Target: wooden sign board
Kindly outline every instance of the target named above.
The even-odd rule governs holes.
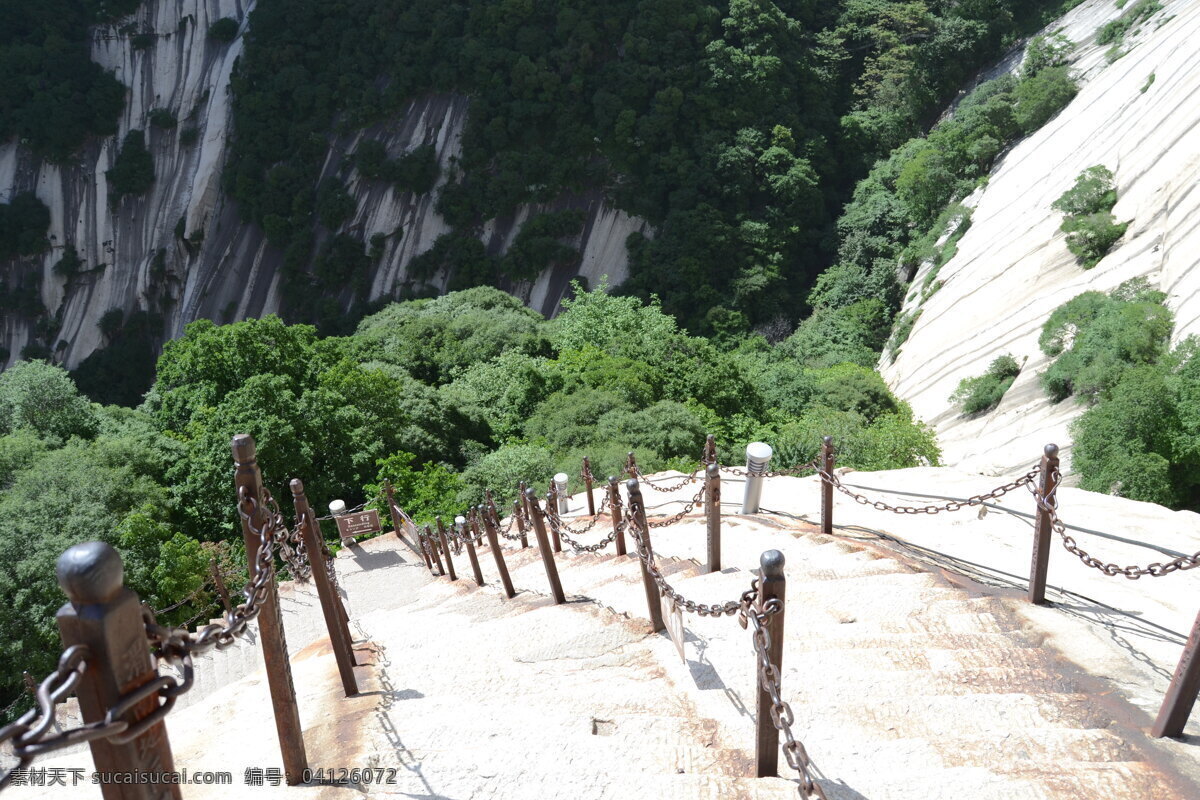
[[[341,539],[350,540],[361,535],[380,532],[381,528],[379,515],[377,510],[370,510],[335,517]]]
[[[663,618],[668,635],[674,644],[682,662],[687,663],[684,651],[684,643],[685,637],[682,613],[680,609],[671,598],[665,596],[660,599]]]

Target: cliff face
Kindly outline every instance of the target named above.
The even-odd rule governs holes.
[[[32,191],[51,209],[51,251],[36,260],[42,271],[42,302],[60,320],[58,359],[72,368],[105,342],[97,323],[109,309],[161,308],[166,318],[164,338],[178,336],[187,323],[202,317],[224,322],[278,311],[281,253],[267,243],[260,228],[242,223],[235,205],[221,190],[220,177],[231,132],[229,78],[243,45],[241,37],[228,44],[207,37],[208,26],[224,16],[238,20],[244,31],[254,0],[149,0],[132,20],[137,31],[154,33],[153,46],[138,50],[116,24],[93,30],[92,57],[130,88],[117,137],[89,143],[68,167],[45,163],[15,141],[0,144],[0,200],[8,201],[17,192]],[[598,193],[564,199],[552,205],[523,207],[510,219],[495,220],[483,233],[490,252],[503,253],[526,219],[544,210],[579,209],[587,214],[584,229],[576,243],[583,259],[579,267],[546,271],[536,282],[507,288],[540,312],[553,313],[575,274],[595,285],[604,274],[615,284],[627,276],[626,237],[633,231],[649,232],[647,224],[610,207]],[[364,238],[404,228],[400,242],[391,237],[371,279],[371,299],[394,296],[407,280],[406,264],[450,228],[433,209],[437,191],[420,197],[354,175],[346,188],[358,207],[347,228]],[[435,142],[443,169],[458,155],[469,102],[462,96],[434,95],[414,100],[403,115],[360,134],[383,142],[393,157],[424,142]],[[143,196],[110,201],[106,177],[127,131],[145,130],[157,180]],[[8,318],[0,322],[0,343],[11,351],[10,363],[31,340],[32,326],[26,319]],[[77,249],[85,272],[69,282],[52,270],[70,245]],[[359,141],[359,135],[331,139],[326,165],[330,174]],[[180,122],[174,129],[157,129],[148,124],[149,111],[161,108],[171,111]],[[180,140],[190,128],[199,136],[191,145]],[[450,276],[438,275],[434,282],[444,288]],[[0,264],[0,270],[16,270],[17,264]]]
[[[1072,62],[1083,84],[1075,100],[1045,127],[1016,146],[998,162],[987,185],[970,198],[973,224],[958,244],[957,254],[937,274],[945,285],[921,305],[922,313],[894,363],[885,356],[880,369],[896,393],[912,404],[916,414],[936,428],[946,464],[993,474],[1021,469],[1037,459],[1045,442],[1056,441],[1070,454],[1069,424],[1085,409],[1070,399],[1051,405],[1037,380],[1050,363],[1036,344],[1041,327],[1055,307],[1088,290],[1108,291],[1130,278],[1143,276],[1168,295],[1167,303],[1176,316],[1175,341],[1200,332],[1200,189],[1200,137],[1200,66],[1195,43],[1200,37],[1200,1],[1175,0],[1125,35],[1122,56],[1109,64],[1109,46],[1095,43],[1098,26],[1122,13],[1110,0],[1090,0],[1051,27],[1077,43]],[[1119,199],[1113,211],[1119,221],[1132,220],[1124,237],[1094,269],[1083,270],[1068,251],[1059,225],[1062,217],[1050,207],[1085,168],[1102,163],[1114,172]],[[961,379],[982,374],[992,360],[1006,352],[1025,362],[1022,372],[997,409],[978,419],[965,420],[947,399]],[[926,265],[913,282],[906,310],[917,307]]]

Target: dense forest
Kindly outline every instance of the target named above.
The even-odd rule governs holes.
[[[578,293],[562,314],[550,322],[499,290],[484,287],[393,305],[367,318],[348,337],[323,337],[310,325],[288,325],[274,317],[220,326],[199,320],[163,349],[154,386],[137,409],[91,403],[60,368],[38,361],[21,362],[0,375],[0,595],[0,708],[21,697],[21,671],[43,674],[57,658],[54,613],[63,600],[54,578],[54,562],[67,545],[98,538],[116,545],[125,558],[128,584],[175,623],[218,611],[211,593],[201,591],[213,558],[224,573],[245,568],[231,481],[230,437],[242,431],[254,435],[265,479],[277,498],[286,499],[286,480],[300,476],[318,508],[336,497],[353,503],[377,498],[381,480],[390,480],[417,521],[460,512],[490,489],[510,501],[521,478],[543,488],[556,470],[577,476],[582,456],[590,456],[596,474],[620,474],[626,451],[635,450],[642,469],[695,468],[706,433],[713,433],[727,461],[736,461],[748,441],[763,439],[775,445],[778,466],[800,465],[815,456],[823,433],[838,437],[840,463],[874,470],[938,462],[933,436],[870,368],[875,352],[855,339],[812,342],[799,333],[774,347],[758,336],[729,351],[685,332],[658,306],[596,290]]]
[[[260,0],[251,15],[245,50],[233,82],[235,135],[226,183],[247,219],[259,222],[286,255],[284,291],[289,315],[331,332],[346,331],[344,286],[360,285],[354,300],[358,315],[369,309],[358,275],[369,268],[368,244],[338,234],[350,211],[344,184],[352,167],[415,192],[430,190],[429,174],[405,158],[388,160],[370,142],[333,177],[318,183],[331,133],[354,131],[402,113],[411,99],[432,91],[463,92],[471,101],[462,154],[437,197],[438,209],[454,228],[413,271],[412,295],[429,291],[422,281],[438,268],[451,268],[457,287],[526,279],[563,256],[552,241],[575,232],[564,219],[544,226],[552,232],[522,258],[490,259],[475,238],[485,222],[511,213],[522,203],[593,189],[654,224],[656,235],[629,240],[632,278],[619,290],[646,298],[654,292],[679,323],[700,334],[729,334],[755,329],[785,331],[805,310],[808,290],[819,273],[836,260],[859,270],[855,238],[879,234],[852,221],[833,224],[872,164],[923,131],[974,72],[1062,8],[1036,0],[920,1],[843,0],[828,5],[796,0],[733,0],[727,3],[547,0],[348,0],[331,13],[328,4],[309,0]],[[931,198],[919,198],[915,216],[902,206],[892,212],[904,240],[929,228]],[[1015,129],[968,154],[977,180]],[[1062,73],[1040,82],[1061,84],[1056,108],[1040,95],[1021,102],[1056,109],[1074,92]],[[1032,107],[1016,114],[1016,125],[1026,132],[1046,118]],[[883,292],[887,315],[897,310]]]

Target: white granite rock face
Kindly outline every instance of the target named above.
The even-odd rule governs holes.
[[[267,244],[259,227],[242,223],[235,205],[222,191],[220,178],[231,133],[229,76],[242,50],[241,37],[228,45],[206,37],[210,24],[223,17],[236,18],[245,28],[255,0],[148,0],[133,19],[139,31],[157,33],[154,46],[137,51],[117,26],[99,27],[93,33],[93,57],[130,88],[117,136],[87,144],[72,168],[44,163],[15,141],[0,143],[0,202],[21,191],[33,191],[51,210],[51,251],[41,259],[43,303],[53,314],[61,310],[62,363],[72,368],[103,343],[97,323],[107,310],[147,308],[152,265],[158,251],[165,250],[166,290],[174,301],[167,312],[167,337],[179,336],[187,322],[206,317],[222,322],[274,313],[279,309],[279,271],[283,254]],[[492,253],[503,253],[527,218],[541,211],[576,207],[587,215],[584,230],[575,243],[583,256],[581,265],[546,271],[535,284],[505,287],[543,313],[552,314],[577,273],[595,285],[603,274],[615,285],[627,276],[626,238],[633,230],[650,234],[647,224],[612,208],[598,192],[544,206],[524,207],[511,219],[496,220],[485,232],[484,242]],[[396,295],[407,280],[406,264],[450,228],[434,210],[436,193],[417,197],[353,174],[347,188],[358,209],[346,229],[367,241],[373,233],[403,230],[403,236],[391,238],[371,280],[371,299]],[[326,169],[331,175],[364,135],[381,140],[393,157],[425,142],[435,142],[443,169],[461,152],[460,138],[469,107],[465,96],[431,95],[415,100],[401,116],[359,134],[332,139]],[[110,205],[105,179],[126,132],[143,129],[155,163],[156,181],[145,195]],[[103,271],[81,278],[70,292],[52,269],[68,244],[76,247],[87,269],[107,264]],[[31,333],[25,320],[0,320],[0,341],[16,359]],[[173,130],[152,129],[146,115],[155,108],[167,108],[180,119]],[[191,126],[199,130],[199,140],[191,146],[180,145],[180,133]],[[187,245],[175,235],[181,220],[185,236],[204,240]],[[434,283],[445,288],[450,276],[438,275]]]
[[[1200,192],[1194,191],[1200,175],[1200,140],[1194,134],[1200,122],[1200,66],[1195,43],[1200,35],[1200,1],[1176,0],[1125,36],[1126,55],[1107,65],[1108,46],[1094,43],[1097,27],[1123,12],[1106,0],[1091,0],[1051,27],[1079,44],[1072,59],[1084,85],[1072,103],[1042,129],[1017,145],[998,162],[987,186],[972,198],[973,220],[955,255],[938,273],[945,286],[922,305],[923,312],[894,364],[885,357],[880,369],[891,387],[936,429],[946,464],[990,474],[1020,471],[1037,459],[1045,442],[1057,441],[1070,463],[1069,425],[1084,409],[1070,400],[1053,406],[1038,385],[1037,377],[1049,364],[1036,343],[1041,326],[1056,307],[1087,290],[1107,291],[1134,277],[1144,277],[1168,294],[1167,303],[1176,316],[1175,341],[1200,331],[1200,270],[1195,269],[1200,245]],[[1060,215],[1049,207],[1085,168],[1102,163],[1114,172],[1119,198],[1113,214],[1131,223],[1124,237],[1094,269],[1084,271],[1066,248]],[[997,409],[979,419],[965,420],[947,400],[961,379],[982,374],[993,359],[1006,352],[1025,364],[1022,372]],[[924,272],[917,275],[907,309],[914,307]]]

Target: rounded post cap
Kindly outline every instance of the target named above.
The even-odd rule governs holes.
[[[441,515],[436,515],[435,518],[435,522],[440,525],[443,524],[443,519]]]
[[[833,437],[830,435],[826,435],[822,437],[823,443],[827,445],[832,445],[833,441]]]
[[[720,470],[720,464],[712,463],[706,466],[706,474],[710,477],[718,477]]]
[[[255,442],[252,436],[248,434],[237,434],[232,437],[231,444],[231,448],[235,462],[242,464],[253,462],[256,458],[256,447]]]
[[[710,433],[711,434],[707,434],[706,439],[706,443],[711,443],[715,442],[715,435]]]
[[[532,488],[525,488],[524,493],[525,497],[529,500],[536,501],[537,497],[536,491]]]
[[[634,494],[640,494],[640,486],[639,481],[635,478],[631,478],[626,481],[626,488],[629,493]]]
[[[614,475],[610,475],[608,478],[608,483],[615,487],[618,482],[618,478]]]
[[[456,515],[454,519],[455,524],[460,526],[465,524],[466,520],[465,516],[461,515]]]
[[[67,549],[58,559],[56,569],[58,583],[71,602],[77,605],[98,604],[109,602],[123,589],[123,562],[118,552],[106,543],[94,541],[75,545]]]
[[[590,463],[590,458],[586,456],[585,455],[582,459],[583,463],[587,464]]]
[[[338,499],[330,502],[328,506],[330,513],[336,516],[344,514],[346,511],[346,503],[342,500]]]
[[[297,478],[293,478],[289,483],[292,494],[297,497],[304,494],[304,485],[301,479]]]
[[[1057,458],[1059,450],[1059,445],[1052,443],[1045,445],[1044,452],[1047,457],[1053,458]]]
[[[763,577],[778,578],[784,577],[785,558],[783,553],[775,549],[762,552],[760,559],[760,564]]]
[[[761,442],[753,442],[747,445],[746,452],[747,458],[752,458],[756,460],[766,460],[771,458],[773,454],[773,450],[768,444]]]
[[[569,474],[562,472],[554,474],[554,482],[561,487],[565,487],[569,480]]]

